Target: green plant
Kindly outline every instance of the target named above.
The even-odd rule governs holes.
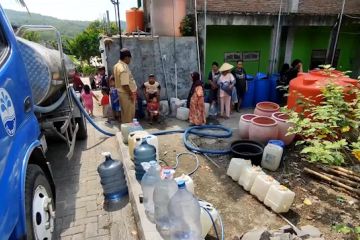
[[[194,36],[195,34],[195,25],[194,16],[192,15],[189,15],[185,16],[183,20],[182,20],[179,29],[180,27],[180,31],[182,35],[183,36]]]
[[[350,152],[360,161],[360,139],[358,130],[360,117],[360,91],[356,88],[346,92],[343,87],[333,83],[333,76],[327,69],[324,73],[329,75],[328,82],[317,97],[322,100],[317,105],[314,100],[299,95],[298,103],[302,108],[304,112],[298,113],[288,109],[287,111],[290,116],[289,122],[293,124],[288,134],[297,134],[303,139],[296,144],[303,144],[305,148],[300,152],[305,155],[308,161],[332,165],[341,165],[347,160],[352,159]],[[345,100],[353,98],[352,101]]]
[[[343,224],[337,224],[332,227],[333,230],[339,233],[343,233],[344,234],[349,235],[351,234],[354,240],[355,239],[360,240],[360,226],[357,226],[355,227]]]

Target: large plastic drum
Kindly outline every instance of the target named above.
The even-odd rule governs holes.
[[[254,98],[255,84],[253,76],[249,75],[247,75],[247,90],[242,100],[241,107],[244,108],[252,108],[254,105]]]
[[[255,81],[255,104],[265,101],[269,101],[270,97],[270,90],[269,92],[270,86],[270,81],[267,75],[262,73],[258,73],[256,76]]]
[[[268,99],[272,102],[279,103],[279,97],[277,87],[277,80],[279,79],[280,75],[278,74],[272,74],[270,77],[270,99]]]

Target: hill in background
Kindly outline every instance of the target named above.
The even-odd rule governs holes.
[[[48,16],[44,16],[39,14],[23,12],[6,9],[4,9],[12,25],[20,26],[23,25],[51,25],[58,29],[61,33],[63,35],[71,38],[75,36],[81,32],[89,25],[90,21],[64,20]],[[122,22],[122,28],[123,30],[126,22]]]

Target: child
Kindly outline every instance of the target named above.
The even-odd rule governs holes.
[[[157,96],[153,96],[150,102],[147,103],[147,110],[149,114],[150,120],[150,124],[152,124],[153,120],[156,120],[159,116],[159,105]]]
[[[101,92],[103,96],[102,95],[101,103],[100,103],[102,107],[103,115],[104,118],[108,118],[108,121],[107,119],[106,123],[110,123],[110,116],[111,116],[110,112],[111,108],[110,105],[109,92],[109,88],[107,87],[102,87],[102,88]]]
[[[85,108],[88,114],[92,117],[93,115],[93,98],[95,98],[97,102],[98,100],[98,99],[94,93],[90,90],[90,86],[88,85],[84,85],[83,91],[82,91],[81,95],[84,105]]]
[[[119,122],[121,122],[121,113],[120,115],[121,110],[118,93],[117,89],[115,87],[115,80],[113,76],[111,76],[109,80],[110,92],[110,101],[112,110],[112,114],[115,119],[119,119]]]

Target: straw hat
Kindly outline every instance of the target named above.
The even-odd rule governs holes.
[[[221,72],[228,71],[234,68],[234,66],[230,64],[225,62],[226,63],[223,63],[219,70]]]

